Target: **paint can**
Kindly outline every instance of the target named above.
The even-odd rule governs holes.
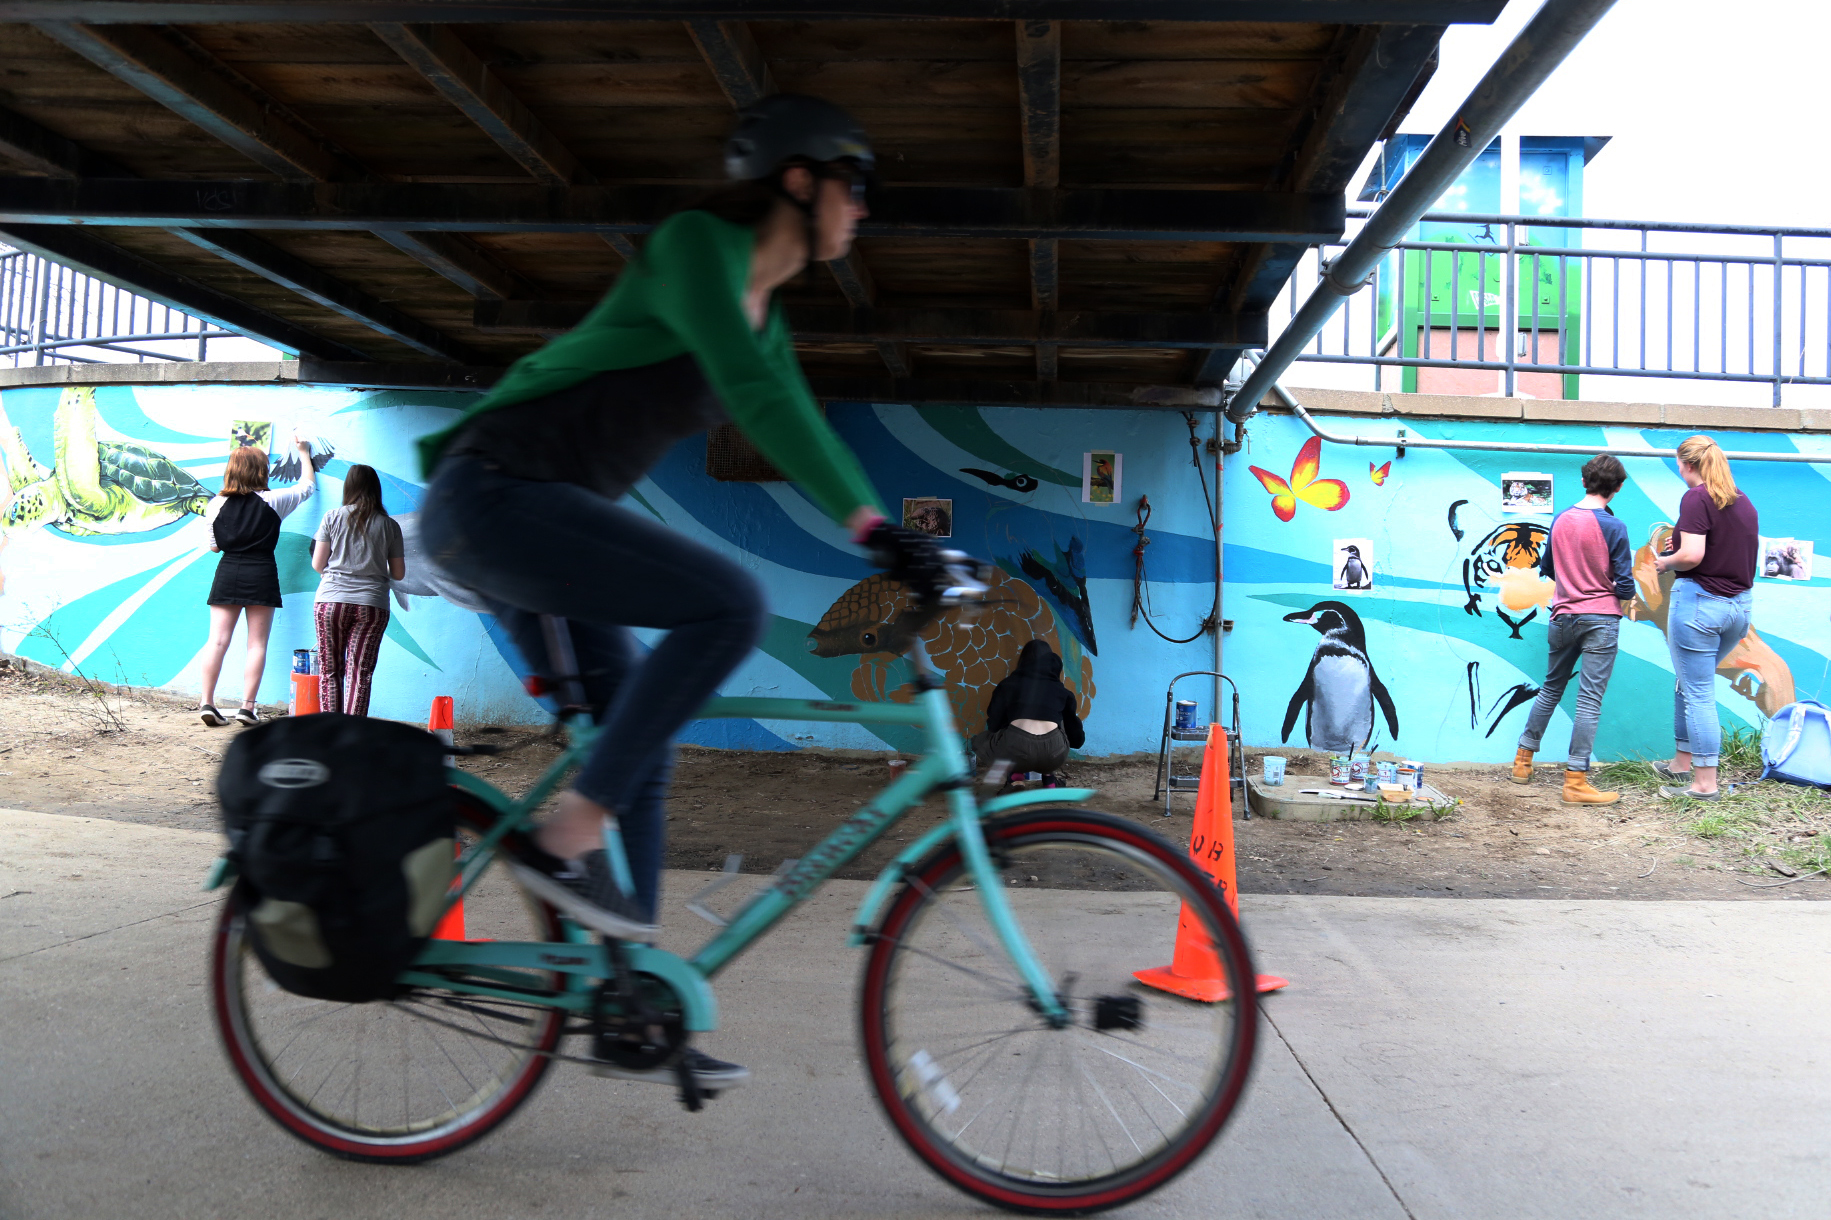
[[[1349,767],[1349,780],[1351,785],[1357,787],[1363,784],[1369,768],[1369,756],[1357,753],[1350,756]]]
[[[1367,794],[1377,795],[1380,789],[1377,771],[1369,769],[1361,782],[1361,791]]]
[[[1332,785],[1347,786],[1350,782],[1350,758],[1346,755],[1335,755],[1330,757],[1329,763],[1330,775],[1329,781]]]
[[[1418,766],[1415,762],[1408,760],[1397,764],[1395,778],[1399,787],[1412,791],[1416,791],[1420,784],[1420,772]]]
[[[1415,777],[1415,787],[1421,790],[1424,786],[1424,766],[1420,760],[1404,760],[1403,765],[1412,767]]]
[[[1397,784],[1397,775],[1398,763],[1394,761],[1381,761],[1376,764],[1377,783],[1391,785]]]
[[[292,672],[296,674],[310,674],[314,672],[313,653],[312,649],[294,649],[292,657]]]
[[[1178,700],[1175,705],[1174,728],[1183,731],[1191,731],[1198,728],[1197,720],[1198,706],[1197,701],[1189,700]]]
[[[1263,783],[1267,786],[1282,786],[1285,778],[1287,760],[1281,756],[1266,755],[1262,757],[1263,777]]]

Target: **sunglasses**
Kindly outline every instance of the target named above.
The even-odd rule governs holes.
[[[848,188],[850,200],[853,204],[861,206],[865,204],[870,183],[868,175],[854,166],[843,163],[830,163],[819,171],[819,177],[844,183]]]

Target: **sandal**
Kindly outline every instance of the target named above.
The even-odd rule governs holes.
[[[228,719],[221,714],[216,707],[209,705],[201,705],[198,710],[198,714],[205,725],[211,727],[223,727],[229,723]]]

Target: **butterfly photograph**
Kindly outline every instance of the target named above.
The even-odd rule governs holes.
[[[1252,465],[1249,470],[1272,496],[1271,507],[1278,519],[1287,522],[1294,518],[1299,500],[1326,511],[1337,511],[1348,503],[1350,495],[1347,485],[1339,479],[1318,478],[1320,467],[1321,437],[1312,437],[1301,447],[1288,479]]]

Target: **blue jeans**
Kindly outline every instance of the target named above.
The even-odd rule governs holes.
[[[1682,577],[1674,582],[1668,620],[1668,643],[1675,673],[1674,731],[1677,750],[1691,752],[1694,766],[1718,767],[1721,739],[1714,676],[1718,664],[1749,632],[1753,592],[1747,590],[1729,599],[1705,591],[1695,580]]]
[[[664,798],[671,773],[673,738],[761,638],[767,615],[757,581],[729,559],[609,499],[576,485],[511,478],[483,458],[466,454],[441,463],[422,506],[421,535],[434,562],[489,603],[533,670],[552,676],[538,617],[560,615],[569,625],[585,694],[603,729],[573,784],[577,792],[617,813],[636,888],[635,900],[652,920],[656,908],[665,835]],[[665,629],[668,633],[646,657],[630,627]]]
[[[1549,658],[1547,678],[1540,690],[1518,745],[1536,753],[1549,720],[1559,704],[1574,669],[1581,663],[1578,693],[1566,769],[1572,771],[1588,771],[1603,698],[1617,654],[1620,617],[1606,614],[1565,614],[1554,616],[1548,630]]]

